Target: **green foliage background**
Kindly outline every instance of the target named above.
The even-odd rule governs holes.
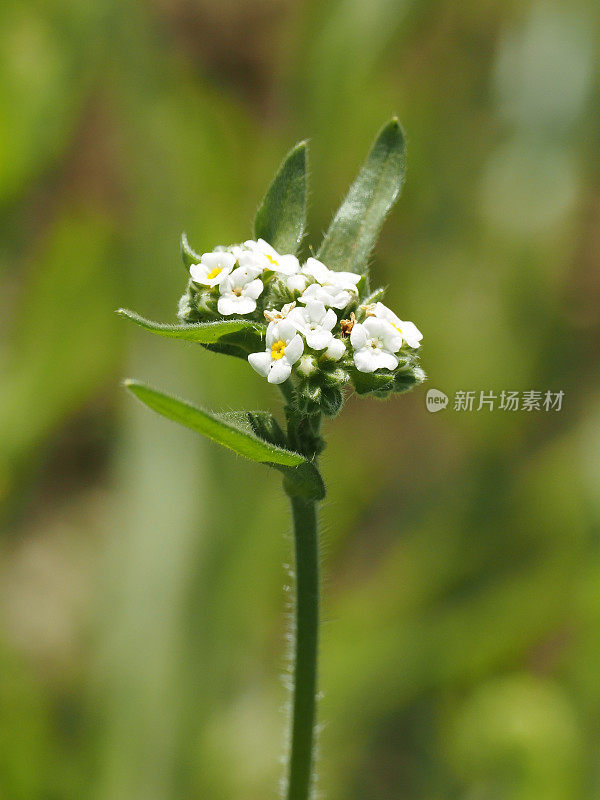
[[[408,134],[408,178],[401,200],[386,225],[372,268],[377,282],[390,284],[389,304],[424,331],[423,360],[431,385],[444,391],[564,390],[562,413],[425,411],[425,388],[383,404],[354,397],[330,429],[322,466],[330,491],[325,507],[320,786],[328,800],[570,800],[600,797],[600,358],[598,10],[583,0],[476,2],[380,0],[292,0],[32,1],[5,0],[0,11],[0,520],[0,799],[5,800],[261,799],[275,797],[282,749],[286,617],[290,523],[278,475],[239,459],[134,403],[118,385],[121,375],[133,375],[213,409],[281,408],[273,390],[240,361],[218,357],[193,344],[150,337],[112,314],[121,305],[170,322],[186,280],[177,248],[182,228],[198,250],[249,237],[255,208],[286,150],[310,136],[312,241],[316,245],[378,129],[395,111]]]

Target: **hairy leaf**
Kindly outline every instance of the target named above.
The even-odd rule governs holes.
[[[296,252],[303,236],[306,223],[306,142],[301,142],[288,153],[267,192],[256,214],[254,225],[254,234],[256,239],[263,238],[276,250],[283,254]]]
[[[333,220],[316,256],[332,270],[367,273],[368,259],[386,215],[398,197],[404,179],[405,167],[405,145],[403,133],[398,121],[394,117],[380,132],[365,162]]]
[[[219,341],[222,337],[243,332],[251,333],[259,336],[265,331],[265,326],[248,320],[236,319],[203,323],[177,324],[166,324],[154,322],[144,318],[134,312],[127,309],[119,309],[116,313],[134,322],[144,329],[165,337],[192,341],[204,344],[213,344]],[[238,344],[237,338],[232,344]]]
[[[137,381],[127,380],[124,385],[139,399],[149,407],[165,417],[181,424],[256,462],[293,467],[306,463],[306,459],[302,455],[272,444],[258,437],[253,431],[250,423],[243,420],[244,415],[233,415],[229,414],[219,415],[205,411],[186,402],[165,394]]]

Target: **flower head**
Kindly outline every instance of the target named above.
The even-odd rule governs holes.
[[[299,302],[306,303],[313,301],[318,301],[329,307],[343,309],[356,297],[356,286],[362,277],[358,274],[347,272],[338,272],[328,269],[326,265],[314,258],[309,258],[301,270],[302,274],[287,281],[290,289],[290,281],[297,282],[298,286],[293,286],[304,293],[298,298]],[[305,277],[305,287],[311,278],[315,281],[302,290],[299,279]]]
[[[395,354],[402,346],[402,335],[388,321],[374,317],[368,317],[363,324],[357,323],[353,326],[350,339],[354,352],[354,362],[357,368],[361,372],[369,373],[381,368],[392,370],[398,366],[399,360]]]
[[[296,307],[288,315],[289,320],[294,324],[298,331],[304,335],[308,346],[315,350],[322,350],[327,348],[333,338],[332,330],[337,322],[336,314],[331,308],[327,309],[322,302],[316,300],[308,302],[304,308]]]
[[[193,281],[198,284],[213,287],[223,282],[231,272],[236,262],[236,258],[234,254],[224,251],[216,251],[203,254],[199,263],[190,265],[190,274]]]
[[[235,314],[247,314],[253,312],[257,305],[256,300],[262,292],[264,287],[262,281],[255,277],[255,273],[241,266],[233,271],[219,286],[220,296],[218,302],[218,312],[224,316],[229,316]]]
[[[403,321],[390,309],[381,302],[377,302],[372,306],[367,306],[367,317],[371,316],[389,322],[402,336],[403,340],[407,343],[409,347],[415,348],[419,348],[423,336],[414,323],[407,321]]]
[[[297,332],[295,327],[289,319],[275,320],[268,325],[266,335],[266,351],[250,354],[248,360],[251,366],[261,375],[267,377],[268,383],[277,384],[282,383],[289,378],[293,365],[301,358],[304,348],[304,344],[302,338]]]
[[[298,259],[293,254],[280,254],[268,243],[260,237],[257,241],[251,240],[244,241],[244,247],[248,249],[239,252],[239,262],[241,266],[256,270],[257,275],[266,270],[272,270],[287,275],[293,275],[299,271],[300,267]]]

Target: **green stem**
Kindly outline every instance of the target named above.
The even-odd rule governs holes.
[[[313,772],[316,708],[319,592],[317,518],[315,501],[292,496],[291,500],[294,524],[296,586],[295,657],[292,708],[292,723],[287,800],[306,800],[310,797]]]

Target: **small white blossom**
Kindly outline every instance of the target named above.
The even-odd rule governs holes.
[[[302,273],[313,277],[317,282],[323,286],[334,286],[338,288],[353,291],[360,280],[362,276],[355,273],[331,270],[324,264],[311,256],[301,269]]]
[[[323,355],[327,358],[333,361],[339,361],[346,352],[346,346],[343,340],[337,338],[333,338],[329,344]]]
[[[299,297],[299,302],[307,303],[312,300],[321,301],[325,306],[341,309],[346,307],[356,296],[356,286],[362,277],[358,274],[347,272],[338,272],[328,269],[326,265],[314,258],[309,258],[301,270],[301,275],[314,279],[317,283],[312,283],[305,289],[298,288],[304,293]]]
[[[248,356],[249,364],[261,375],[267,378],[268,382],[274,384],[282,383],[290,377],[292,366],[301,358],[304,348],[302,337],[297,333],[296,327],[287,319],[279,321],[273,321],[267,326],[266,341],[267,347],[265,352],[253,353]]]
[[[224,316],[229,316],[235,314],[247,314],[253,312],[256,308],[256,300],[262,292],[264,287],[262,281],[256,278],[253,272],[242,267],[238,267],[219,285],[220,295],[218,302],[218,312]]]
[[[236,257],[232,253],[221,251],[203,253],[199,263],[190,265],[190,274],[194,282],[203,285],[213,287],[222,283],[232,271],[236,261]]]
[[[323,303],[327,307],[342,309],[346,307],[354,298],[354,294],[349,291],[330,285],[323,286],[318,283],[311,283],[298,299],[298,302],[305,303],[316,301]]]
[[[357,323],[353,326],[350,339],[354,352],[354,363],[360,372],[370,373],[380,368],[394,370],[398,364],[398,357],[394,354],[402,347],[402,336],[388,321],[371,316],[366,319],[364,323]]]
[[[333,338],[332,330],[337,322],[336,313],[330,308],[326,310],[325,305],[319,301],[309,301],[304,308],[297,307],[291,311],[288,318],[295,326],[299,332],[303,334],[309,347],[316,350],[326,349]]]
[[[287,275],[293,275],[299,272],[300,267],[298,259],[293,254],[280,254],[269,244],[263,239],[258,239],[258,241],[248,240],[243,244],[247,249],[239,254],[239,264],[248,268],[257,270],[257,274],[265,270],[272,270]]]
[[[391,324],[402,336],[404,340],[411,348],[419,348],[423,336],[417,327],[411,321],[403,321],[389,308],[380,302],[374,304],[366,307],[367,315],[385,320]]]

